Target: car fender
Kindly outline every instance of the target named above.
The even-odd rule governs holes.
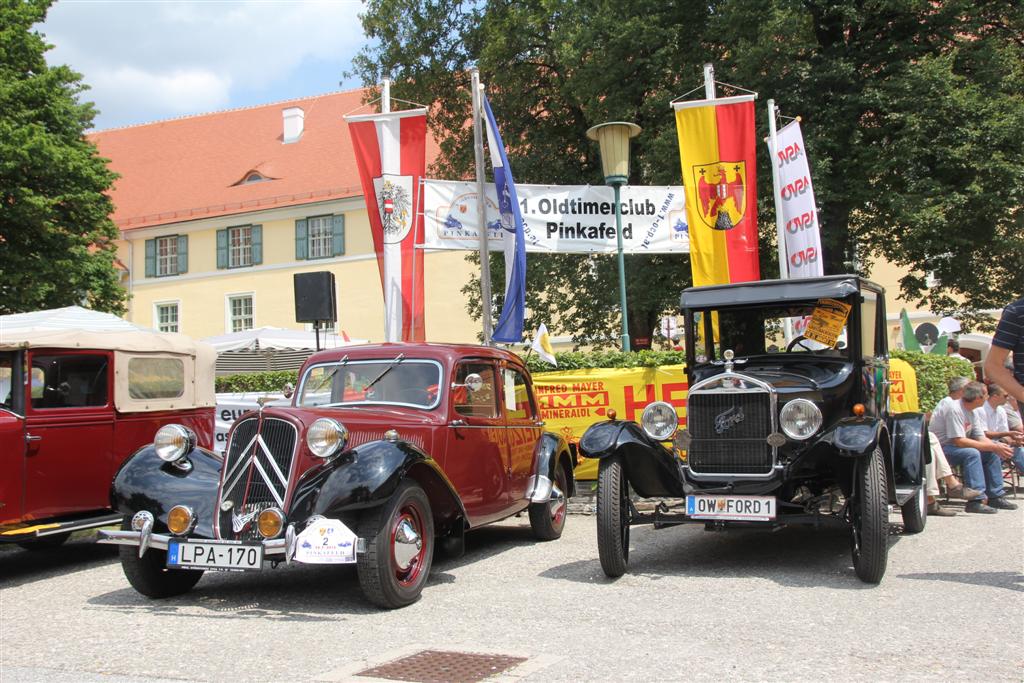
[[[196,515],[195,534],[209,538],[214,537],[213,523],[223,459],[211,451],[196,447],[179,461],[187,465],[166,462],[158,457],[152,444],[141,448],[122,464],[111,484],[111,504],[114,509],[128,516],[142,510],[150,511],[159,523],[165,527],[168,510],[177,505],[188,505]]]
[[[383,504],[396,490],[399,484],[406,478],[415,479],[428,496],[439,535],[468,520],[463,505],[452,484],[435,460],[414,445],[407,442],[379,440],[362,444],[346,451],[304,474],[297,485],[290,506],[288,519],[301,521],[315,515],[338,519]]]
[[[678,497],[685,495],[681,472],[675,452],[649,437],[636,422],[610,420],[593,424],[584,434],[579,443],[580,452],[586,457],[600,459],[615,454],[620,454],[626,476],[630,484],[640,496],[649,497],[667,496]]]
[[[894,478],[897,485],[912,486],[920,485],[926,476],[921,464],[922,453],[926,464],[932,461],[929,443],[926,417],[920,413],[901,413],[890,418],[889,430],[892,437],[892,449],[894,469]]]
[[[573,474],[573,461],[568,444],[560,435],[544,431],[534,447],[534,469],[530,484],[527,488],[527,497],[533,502],[547,502],[548,496],[538,500],[533,499],[532,492],[537,489],[536,484],[538,476],[545,476],[551,483],[555,481],[557,466],[563,466],[567,474],[567,490],[564,492],[568,498],[575,494],[575,482]]]
[[[889,503],[896,502],[896,497],[892,446],[885,420],[873,417],[853,417],[840,420],[821,436],[816,445],[829,447],[841,457],[859,460],[870,456],[877,447],[881,447],[886,474]]]

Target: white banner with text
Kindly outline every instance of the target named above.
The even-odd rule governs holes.
[[[606,186],[562,186],[517,184],[516,188],[524,223],[526,251],[543,253],[614,253],[618,250],[613,188]],[[623,186],[619,193],[624,253],[689,253],[689,239],[682,186],[651,187],[643,186]],[[475,250],[479,248],[478,216],[476,184],[471,182],[424,180],[424,247],[430,249]],[[503,236],[494,185],[485,184],[489,250],[503,251]]]
[[[784,225],[789,278],[819,277],[823,275],[823,265],[817,212],[811,180],[809,166],[799,121],[792,121],[777,133],[777,158],[781,205],[778,209],[782,214]]]

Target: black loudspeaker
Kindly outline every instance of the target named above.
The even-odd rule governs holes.
[[[294,274],[294,293],[296,318],[296,322],[337,321],[336,289],[334,273],[329,271]]]

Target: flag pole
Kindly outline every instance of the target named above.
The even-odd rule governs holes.
[[[704,63],[703,68],[704,80],[706,99],[712,100],[716,98],[716,94],[714,76],[714,68],[712,63]]]
[[[479,232],[479,245],[481,276],[481,311],[483,327],[483,343],[487,346],[491,345],[492,331],[491,306],[491,284],[490,279],[488,233],[486,222],[486,202],[484,178],[484,166],[481,113],[481,87],[478,69],[474,68],[472,72],[472,97],[477,195],[477,208]]]
[[[768,109],[770,152],[770,164],[772,171],[777,233],[779,268],[779,279],[789,279],[788,263],[785,239],[785,229],[781,207],[781,191],[779,179],[779,168],[777,154],[778,145],[777,140],[776,108],[774,99],[769,99],[767,103]]]

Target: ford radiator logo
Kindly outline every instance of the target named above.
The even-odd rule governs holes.
[[[721,413],[715,417],[715,430],[716,434],[721,434],[742,421],[746,418],[741,407],[732,407]]]

